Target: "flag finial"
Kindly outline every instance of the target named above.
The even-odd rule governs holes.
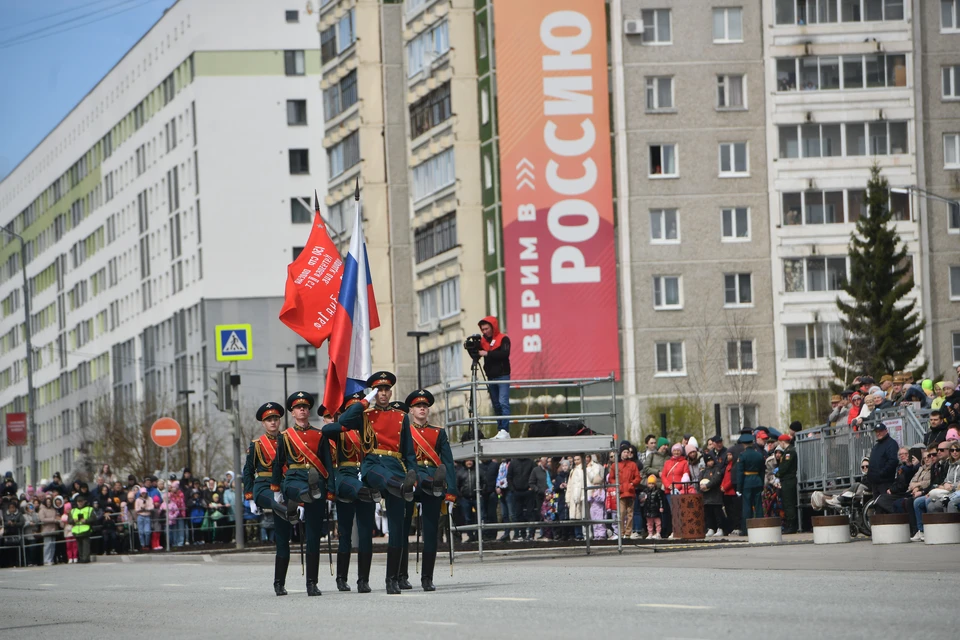
[[[356,179],[355,196],[355,200],[358,201],[360,200],[359,179],[358,175]]]
[[[318,197],[317,192],[315,189],[315,211],[318,212],[320,210]]]

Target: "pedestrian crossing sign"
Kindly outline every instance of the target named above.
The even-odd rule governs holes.
[[[249,360],[253,359],[251,324],[232,324],[230,325],[215,325],[217,350],[216,357],[217,361],[226,361]]]

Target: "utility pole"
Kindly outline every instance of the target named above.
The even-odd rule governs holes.
[[[36,486],[39,481],[39,472],[36,454],[36,447],[37,439],[35,431],[34,413],[35,409],[35,391],[33,381],[33,355],[31,329],[30,298],[29,283],[26,270],[27,262],[25,252],[25,239],[8,227],[2,227],[4,231],[19,240],[21,265],[23,281],[23,291],[24,299],[23,304],[25,320],[24,332],[25,336],[26,360],[28,394],[27,424],[30,472],[29,483]]]
[[[287,370],[293,368],[297,365],[287,363],[275,364],[275,367],[283,370],[283,377],[284,381],[283,388],[283,397],[280,404],[285,407],[287,399],[289,395],[288,388],[288,377]],[[288,412],[284,409],[284,429],[288,429]]]
[[[187,451],[187,456],[186,467],[193,471],[192,466],[192,443],[191,432],[190,397],[195,391],[191,389],[179,390],[178,393],[185,396],[186,410],[185,424]]]
[[[241,550],[245,549],[243,514],[243,494],[241,464],[241,444],[240,397],[239,392],[240,378],[237,361],[232,361],[230,365],[230,375],[229,380],[232,391],[234,422],[233,446],[234,472],[234,491],[235,495],[233,508],[234,512],[236,549]]]

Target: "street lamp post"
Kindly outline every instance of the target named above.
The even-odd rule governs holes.
[[[185,423],[187,452],[187,458],[186,467],[193,471],[192,466],[192,445],[191,428],[190,405],[190,395],[196,392],[190,388],[185,390],[179,390],[178,393],[185,396],[186,408],[186,418]]]
[[[28,396],[27,426],[28,430],[30,470],[30,483],[36,486],[39,481],[39,472],[36,454],[36,438],[34,417],[35,405],[35,391],[33,381],[33,357],[30,317],[30,297],[29,284],[26,269],[27,263],[25,253],[25,242],[23,237],[7,227],[2,227],[4,231],[19,240],[23,282],[25,327],[24,329],[25,337]]]
[[[420,360],[420,340],[424,337],[429,336],[429,332],[425,331],[407,331],[406,336],[415,338],[416,342],[416,348],[417,362],[416,367],[418,388],[422,388],[422,382]]]
[[[276,364],[275,367],[283,370],[284,384],[284,394],[282,404],[285,404],[288,396],[288,377],[287,370],[293,368],[297,365],[286,363],[281,364]],[[284,429],[288,429],[288,417],[286,409],[284,412]]]

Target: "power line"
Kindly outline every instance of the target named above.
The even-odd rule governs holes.
[[[88,8],[94,5],[100,4],[110,0],[95,0],[84,5],[82,4],[78,6],[51,13],[19,23],[0,27],[0,32],[7,31],[20,28],[27,25],[42,21],[59,16],[65,15],[79,10]]]
[[[40,33],[57,25],[51,25],[30,33],[15,37],[0,43],[0,49],[8,48],[19,45],[25,44],[92,24],[106,20],[115,16],[151,3],[156,0],[143,0],[137,4],[113,12],[106,15],[82,22],[75,21],[116,8],[136,0],[126,0],[113,7],[108,7],[65,22],[72,23],[67,26],[44,33]],[[36,32],[40,35],[32,35]]]

